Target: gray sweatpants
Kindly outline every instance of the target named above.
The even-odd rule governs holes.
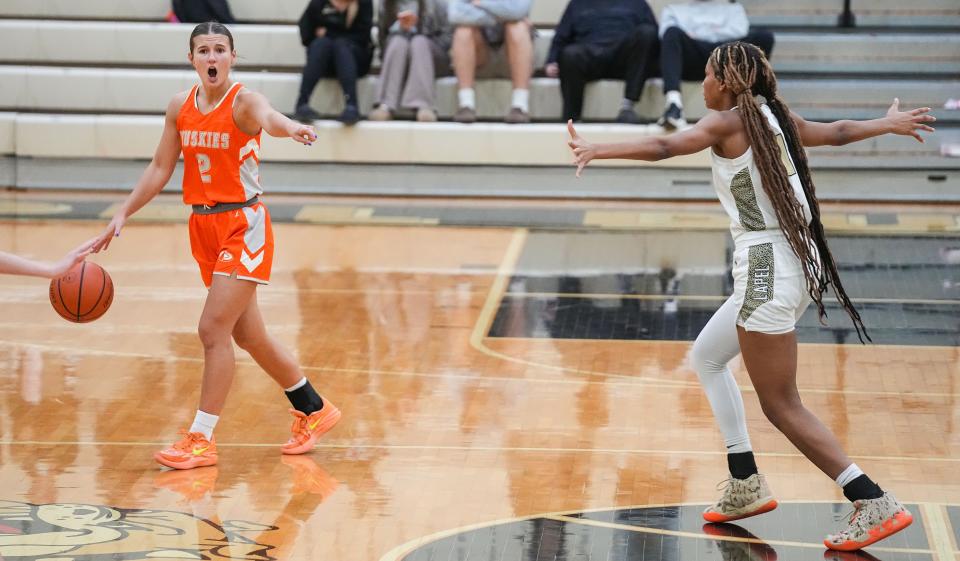
[[[378,103],[383,104],[393,110],[404,108],[433,108],[435,100],[435,80],[437,76],[449,75],[450,69],[450,59],[447,52],[430,39],[422,35],[410,37],[395,35],[388,39],[381,69],[377,95]]]

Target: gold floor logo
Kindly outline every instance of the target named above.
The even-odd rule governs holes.
[[[275,547],[259,543],[246,535],[276,530],[274,526],[235,521],[218,524],[181,512],[141,509],[117,509],[99,505],[60,503],[38,505],[12,501],[0,500],[0,559],[10,560],[31,559],[84,561],[187,560],[231,560],[272,561],[271,551]]]

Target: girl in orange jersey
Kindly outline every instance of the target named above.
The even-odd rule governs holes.
[[[193,209],[189,225],[192,252],[209,291],[197,330],[204,348],[204,365],[199,408],[191,427],[170,447],[153,454],[160,464],[180,470],[217,464],[217,452],[213,433],[235,373],[234,340],[286,391],[294,418],[291,437],[282,447],[283,454],[301,454],[311,450],[318,438],[334,426],[342,414],[332,403],[321,398],[306,379],[290,352],[267,333],[256,301],[256,287],[269,281],[274,247],[268,208],[260,201],[259,167],[261,131],[309,145],[317,138],[312,127],[294,122],[273,109],[265,97],[231,80],[230,71],[236,59],[232,34],[223,24],[211,22],[198,25],[191,33],[189,59],[201,80],[199,84],[174,96],[167,107],[165,126],[153,160],[93,248],[95,252],[108,248],[112,239],[118,236],[127,219],[157,195],[171,177],[181,151],[184,158],[183,198]]]

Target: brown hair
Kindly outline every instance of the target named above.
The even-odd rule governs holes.
[[[738,41],[719,46],[711,54],[709,62],[719,82],[723,84],[736,96],[736,100],[762,181],[764,191],[772,203],[780,228],[802,265],[808,292],[816,305],[821,322],[827,316],[822,297],[831,285],[842,306],[852,320],[860,340],[871,340],[860,316],[842,285],[835,261],[829,249],[821,220],[819,205],[804,148],[790,110],[778,94],[776,77],[763,52],[754,45]],[[812,216],[808,224],[802,206],[795,196],[773,131],[761,111],[756,95],[762,96],[783,130],[784,140],[797,172]]]
[[[210,21],[199,24],[195,27],[190,36],[189,42],[190,44],[190,52],[192,52],[194,47],[194,38],[201,35],[223,35],[227,37],[229,41],[231,51],[235,50],[234,45],[234,40],[232,34],[226,26],[218,22]]]

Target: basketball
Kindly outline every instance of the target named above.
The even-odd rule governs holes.
[[[110,307],[113,297],[113,284],[110,276],[101,266],[91,262],[82,262],[73,267],[64,275],[51,281],[49,292],[49,297],[55,311],[66,320],[77,323],[87,323],[100,318]]]

